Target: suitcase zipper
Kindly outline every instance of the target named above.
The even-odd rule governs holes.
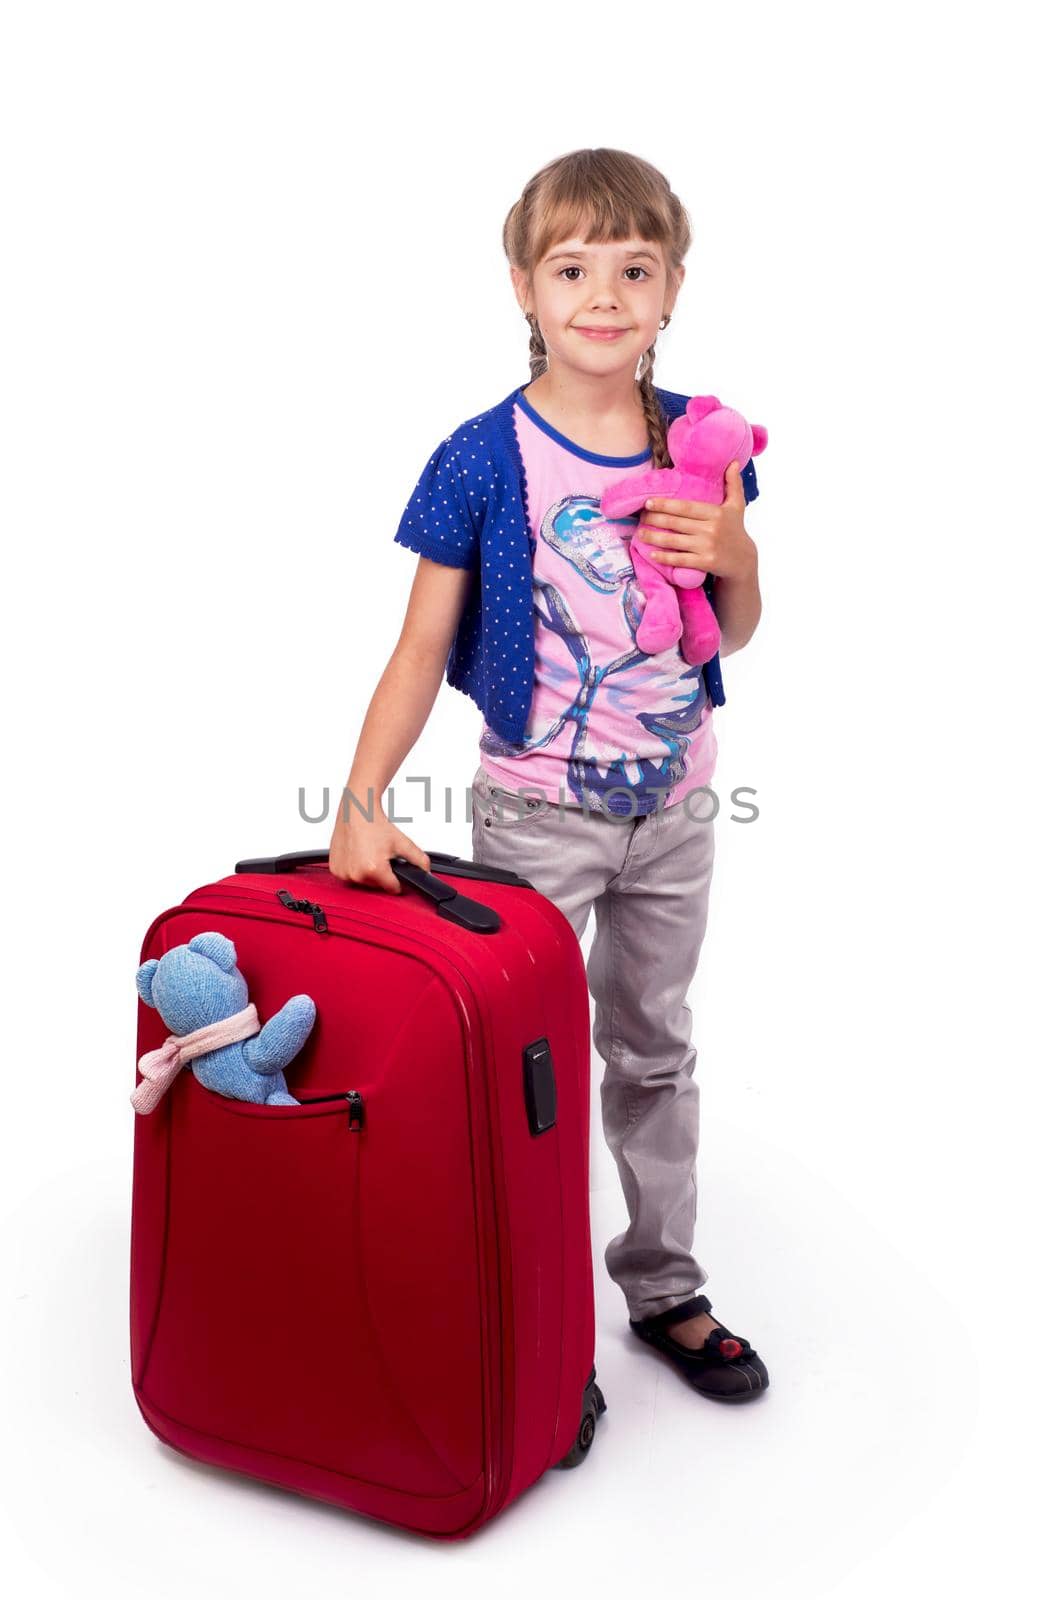
[[[335,1101],[346,1101],[348,1105],[348,1124],[351,1131],[359,1132],[363,1126],[364,1118],[364,1104],[363,1097],[359,1091],[346,1091],[341,1093],[303,1098],[299,1100],[299,1104],[304,1105]]]
[[[326,933],[328,929],[327,921],[323,908],[318,904],[307,899],[296,899],[285,888],[275,892],[278,899],[287,909],[312,916],[314,928],[318,933]]]

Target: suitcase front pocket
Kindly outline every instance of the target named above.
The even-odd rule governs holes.
[[[383,1313],[369,1294],[361,1225],[363,1147],[370,1134],[352,1091],[294,1106],[258,1106],[213,1094],[186,1072],[170,1092],[171,1133],[164,1268],[152,1342],[142,1384],[144,1395],[168,1416],[195,1430],[260,1452],[423,1495],[449,1495],[466,1486],[461,1463],[454,1469],[439,1441],[427,1436],[398,1385],[398,1373],[384,1341]],[[405,1255],[404,1282],[410,1282],[412,1263]]]

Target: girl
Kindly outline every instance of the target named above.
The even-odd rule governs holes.
[[[716,760],[712,707],[723,702],[718,656],[702,667],[688,665],[677,643],[653,655],[636,648],[636,630],[644,602],[628,550],[638,519],[604,520],[598,507],[604,488],[646,465],[670,466],[665,430],[689,397],[653,385],[657,331],[667,326],[681,285],[691,236],[686,212],[662,175],[647,162],[615,149],[582,149],[552,161],[532,178],[505,220],[503,239],[516,298],[530,326],[530,381],[441,440],[423,470],[394,538],[420,556],[401,635],[369,705],[346,788],[362,805],[383,794],[423,729],[443,677],[472,697],[484,715],[472,792],[473,858],[517,871],[560,907],[581,940],[593,907],[597,924],[586,973],[595,1004],[594,1042],[605,1064],[601,1095],[604,1134],[619,1171],[630,1223],[605,1250],[606,1268],[623,1291],[633,1332],[669,1357],[698,1391],[723,1400],[750,1400],[768,1387],[768,1371],[749,1343],[716,1320],[701,1288],[708,1276],[691,1254],[697,1208],[698,1091],[687,994],[704,936],[714,843],[707,786]],[[747,644],[761,614],[756,549],[743,524],[744,503],[758,493],[753,463],[730,464],[724,505],[650,499],[640,527],[652,560],[704,570],[726,654]],[[430,858],[388,819],[376,799],[371,820],[351,803],[341,808],[330,844],[330,870],[344,880],[400,893],[389,859],[398,854],[428,870]]]

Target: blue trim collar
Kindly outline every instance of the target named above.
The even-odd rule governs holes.
[[[537,412],[524,393],[525,384],[518,387],[511,398],[545,434],[570,453],[593,464],[616,467],[634,467],[642,465],[650,459],[652,449],[648,448],[641,452],[625,456],[605,455],[585,449],[555,428]]]

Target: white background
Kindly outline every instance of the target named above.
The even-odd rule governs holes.
[[[1032,1466],[1044,1456],[1043,1224],[1034,1184],[1044,1145],[1044,398],[1042,68],[1018,5],[383,7],[183,4],[7,5],[0,40],[5,741],[3,1240],[6,1570],[18,1595],[358,1595],[374,1579],[460,1595],[566,1589],[768,1596],[1037,1592]],[[600,1376],[610,1407],[581,1470],[550,1474],[470,1544],[445,1548],[185,1461],[157,1443],[137,1414],[129,1383],[126,1308],[135,1005],[133,975],[151,917],[246,854],[326,844],[297,806],[343,784],[367,701],[399,630],[416,560],[391,538],[423,460],[450,428],[527,380],[527,337],[499,243],[505,214],[537,167],[580,144],[629,148],[664,169],[695,225],[687,279],[658,353],[657,383],[721,395],[770,430],[748,527],[760,545],[765,616],[750,647],[727,661],[717,789],[757,788],[759,821],[722,825],[709,936],[692,994],[703,1106],[698,1248],[716,1313],[758,1346],[774,1385],[757,1405],[719,1409],[632,1338],[600,1255],[625,1213],[594,1105],[593,1201]],[[421,813],[415,785],[397,807],[423,848],[470,852],[464,797],[476,762],[479,712],[447,686],[404,769],[455,791],[455,820]]]

